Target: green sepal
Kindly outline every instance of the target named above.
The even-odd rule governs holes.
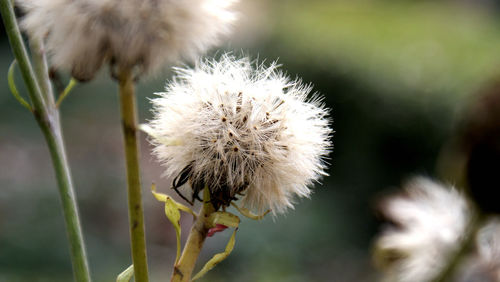
[[[232,202],[231,201],[231,205],[237,209],[241,214],[248,218],[255,220],[260,220],[272,210],[267,210],[267,211],[260,215],[257,215],[253,213],[248,209],[243,207],[239,207],[239,206]]]
[[[208,219],[208,223],[210,228],[215,227],[217,223],[218,224],[221,224],[226,226],[229,227],[237,228],[240,222],[240,221],[239,217],[235,215],[228,212],[219,211],[211,214]]]
[[[177,263],[180,257],[181,246],[180,239],[181,232],[180,221],[180,212],[175,203],[171,198],[167,198],[165,202],[165,213],[168,219],[170,220],[174,227],[176,234],[177,247],[177,251],[175,263]]]
[[[179,260],[181,252],[181,245],[180,238],[181,234],[180,219],[180,210],[187,212],[191,214],[196,218],[196,214],[189,208],[177,202],[170,197],[165,194],[159,193],[156,192],[156,186],[153,182],[151,189],[153,194],[157,200],[165,203],[165,214],[169,220],[173,225],[176,233],[177,249],[176,258],[175,262],[176,264]]]
[[[229,256],[233,249],[235,244],[235,239],[236,231],[238,230],[237,227],[234,231],[227,244],[224,252],[214,255],[204,266],[192,279],[192,281],[196,280],[200,278]]]
[[[73,78],[72,77],[70,81],[63,91],[59,96],[56,103],[56,107],[59,108],[59,107],[62,102],[71,91],[77,83],[77,80]]]
[[[166,202],[167,199],[171,199],[171,200],[175,205],[178,209],[188,213],[192,215],[196,218],[196,213],[190,208],[176,201],[169,196],[165,194],[156,192],[156,186],[153,182],[151,189],[153,194],[157,200],[162,202]]]
[[[129,282],[132,277],[134,274],[134,266],[132,265],[131,264],[128,268],[118,275],[116,281],[119,282]]]
[[[23,98],[21,96],[16,86],[14,76],[14,71],[16,64],[17,66],[17,61],[13,60],[8,70],[8,85],[10,90],[14,97],[19,103],[30,111],[32,112],[33,110],[30,104]]]

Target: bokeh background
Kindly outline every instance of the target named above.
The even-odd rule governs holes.
[[[288,74],[313,84],[315,90],[324,95],[332,113],[335,132],[330,174],[314,191],[311,199],[298,200],[296,208],[285,215],[256,222],[243,218],[233,253],[205,277],[203,281],[261,281],[265,282],[322,281],[374,281],[379,276],[371,261],[370,251],[373,239],[380,227],[374,211],[378,197],[396,189],[407,178],[414,175],[436,176],[436,165],[441,149],[448,141],[464,109],[477,91],[499,75],[500,49],[500,6],[493,0],[404,1],[400,0],[309,0],[252,0],[237,5],[242,17],[233,34],[220,49],[211,51],[216,56],[226,49],[268,62],[278,59]],[[8,91],[6,76],[12,57],[3,28],[0,36],[0,281],[72,281],[72,273],[64,226],[54,175],[45,141],[31,114],[18,104]],[[129,251],[125,181],[117,90],[105,71],[91,83],[78,85],[62,105],[62,120],[69,158],[72,169],[92,274],[94,281],[111,281],[131,263]],[[162,169],[150,155],[151,148],[142,134],[142,173],[148,252],[152,281],[169,280],[175,255],[175,232],[163,213],[163,205],[155,200],[149,192],[149,185],[155,181],[161,191],[169,193],[170,180],[161,177]],[[151,117],[149,99],[162,89],[172,73],[168,70],[162,75],[142,81],[138,87],[138,100],[141,122]],[[231,232],[227,231],[207,240],[200,260],[203,264],[215,253],[223,250]],[[184,240],[191,222],[190,216],[183,216]],[[18,75],[17,82],[20,89],[23,82]]]

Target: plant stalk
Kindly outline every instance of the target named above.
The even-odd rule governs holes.
[[[34,70],[41,94],[43,95],[42,98],[45,101],[49,114],[59,115],[54,104],[54,95],[50,79],[48,75],[49,73],[48,64],[45,52],[43,49],[44,48],[43,43],[36,40],[30,40],[30,48],[32,56]]]
[[[0,4],[0,9],[11,47],[20,69],[30,97],[32,104],[33,113],[43,133],[49,148],[57,180],[70,247],[70,251],[75,280],[79,282],[85,282],[90,281],[90,277],[78,212],[72,180],[62,137],[58,111],[55,109],[53,101],[53,93],[51,92],[50,83],[46,69],[46,61],[39,49],[34,50],[33,55],[37,64],[37,74],[33,71],[15,16],[12,1],[2,1]],[[39,86],[43,83],[43,87]]]
[[[25,83],[31,100],[33,104],[33,109],[38,111],[41,115],[45,115],[46,109],[40,89],[37,83],[35,74],[31,65],[16,19],[12,2],[10,1],[0,1],[0,10],[6,31],[13,54],[18,63],[23,79]]]
[[[63,208],[63,212],[69,241],[75,280],[81,282],[91,281],[90,277],[89,270],[79,216],[70,170],[65,151],[65,148],[58,119],[58,117],[53,117],[53,121],[50,125],[42,121],[38,120],[39,125],[43,132],[49,148],[55,170],[61,200]]]
[[[137,135],[137,116],[135,100],[135,93],[133,77],[131,69],[125,68],[120,70],[118,74],[122,122],[125,151],[127,174],[128,203],[132,258],[134,267],[134,273],[135,281],[140,282],[148,282],[148,271],[146,249],[144,221],[143,209],[141,191],[139,163],[139,157]]]
[[[204,188],[203,205],[191,229],[186,243],[179,261],[174,267],[174,270],[171,278],[171,282],[186,282],[191,281],[191,277],[198,257],[200,253],[210,227],[207,221],[209,217],[215,210],[210,201],[210,195],[208,187]]]

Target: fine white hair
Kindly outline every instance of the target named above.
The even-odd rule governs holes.
[[[496,282],[500,281],[500,218],[497,216],[488,220],[484,226],[482,226],[477,235],[476,239],[475,252],[469,256],[465,263],[462,263],[461,270],[457,276],[456,282]]]
[[[330,137],[332,133],[327,116],[328,112],[318,95],[308,98],[312,87],[303,84],[298,80],[291,80],[279,71],[276,62],[267,67],[253,63],[248,58],[236,59],[233,55],[223,54],[220,60],[202,60],[193,68],[176,68],[176,75],[166,88],[166,92],[157,94],[161,97],[153,99],[154,119],[149,123],[151,140],[155,146],[154,153],[166,168],[166,175],[175,177],[187,166],[191,167],[189,176],[191,185],[201,183],[208,186],[213,193],[219,192],[231,198],[241,193],[244,206],[257,210],[270,209],[277,214],[293,206],[293,196],[306,197],[311,193],[310,186],[325,173],[326,166],[325,159],[331,148]]]
[[[150,73],[159,69],[167,62],[172,62],[182,58],[195,59],[198,55],[219,42],[222,35],[228,34],[231,29],[231,24],[236,18],[236,14],[229,9],[235,0],[16,0],[27,13],[22,21],[22,26],[30,36],[39,40],[43,40],[55,67],[59,67],[70,70],[75,78],[82,80],[90,80],[103,63],[111,61],[121,67],[141,67],[143,72]]]
[[[463,240],[472,217],[470,207],[465,197],[452,187],[448,187],[423,177],[418,177],[408,182],[403,193],[386,199],[382,204],[382,213],[394,226],[385,229],[375,242],[376,258],[381,266],[385,268],[384,281],[391,282],[421,282],[430,281],[438,275],[450,257],[457,249]]]

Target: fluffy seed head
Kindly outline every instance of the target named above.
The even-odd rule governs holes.
[[[110,61],[121,67],[140,66],[145,73],[157,70],[166,62],[172,62],[182,57],[193,58],[218,42],[221,36],[230,32],[230,25],[235,19],[235,14],[227,9],[236,0],[17,0],[27,13],[22,22],[23,27],[32,38],[45,39],[47,49],[55,66],[71,70],[73,76],[80,80],[90,80],[104,62]]]
[[[429,281],[439,273],[450,255],[454,252],[462,240],[471,218],[471,210],[465,198],[457,191],[452,188],[441,185],[425,178],[417,178],[412,180],[406,185],[404,194],[388,198],[382,205],[382,214],[395,225],[386,229],[379,237],[376,242],[376,259],[380,266],[386,269],[385,281],[417,282]]]
[[[212,203],[217,206],[226,206],[239,195],[244,195],[242,199],[245,206],[260,210],[269,208],[275,212],[282,212],[291,207],[295,195],[302,197],[310,195],[309,185],[326,173],[324,160],[331,146],[329,138],[332,131],[326,118],[327,111],[318,97],[307,99],[312,87],[302,85],[300,81],[293,81],[278,71],[275,62],[270,67],[256,66],[247,58],[237,59],[230,55],[223,55],[220,61],[203,60],[192,69],[177,69],[173,80],[167,87],[165,93],[157,93],[161,96],[153,100],[155,117],[149,124],[156,155],[166,167],[166,175],[176,177],[174,187],[188,180],[195,196],[206,185],[210,188]]]
[[[484,226],[479,231],[476,238],[476,248],[475,252],[466,262],[461,268],[461,273],[459,273],[457,281],[462,282],[500,282],[500,220],[498,217],[491,220]]]

